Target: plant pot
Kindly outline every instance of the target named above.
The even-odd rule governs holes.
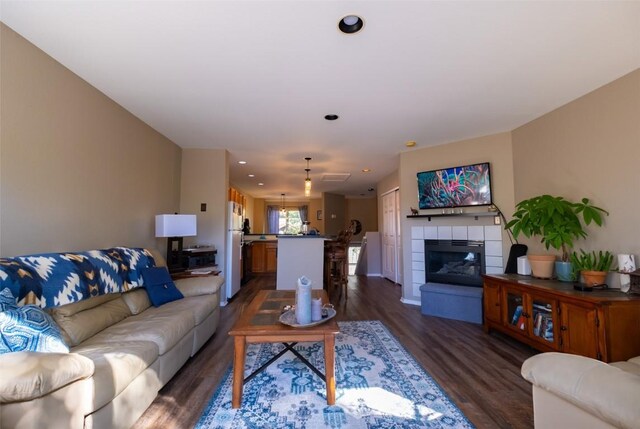
[[[527,255],[530,264],[533,277],[544,279],[551,279],[553,276],[554,267],[554,263],[556,259],[556,255]]]
[[[589,287],[602,285],[606,283],[607,271],[586,271],[582,270],[581,273],[585,285]]]
[[[572,262],[555,261],[555,269],[556,275],[558,280],[565,282],[572,282],[576,280],[573,270]]]

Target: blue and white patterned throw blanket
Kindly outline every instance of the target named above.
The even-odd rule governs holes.
[[[33,304],[43,308],[54,307],[109,293],[122,292],[144,285],[140,269],[156,265],[148,249],[116,247],[108,249],[79,252],[55,253],[28,255],[0,259],[0,290],[8,287],[16,298],[19,305]]]
[[[336,404],[330,407],[326,402],[325,383],[289,351],[244,385],[242,404],[239,409],[231,409],[232,374],[227,374],[207,406],[195,428],[200,429],[410,429],[428,428],[469,429],[474,427],[431,377],[414,359],[380,321],[339,322],[340,332],[336,339]],[[260,367],[282,348],[281,344],[254,344],[247,345],[245,368],[247,374]],[[322,343],[299,343],[295,348],[324,373],[324,357]]]

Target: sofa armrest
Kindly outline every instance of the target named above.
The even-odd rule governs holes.
[[[88,358],[75,353],[50,353],[28,352],[14,352],[0,355],[0,402],[6,403],[30,400],[46,395],[75,381],[91,376],[95,369],[94,363]]]
[[[211,294],[217,293],[224,282],[224,277],[220,276],[205,275],[207,276],[192,277],[175,280],[173,281],[182,294],[186,297]]]
[[[521,370],[522,376],[534,385],[558,396],[568,401],[587,412],[617,427],[626,428],[640,428],[640,409],[637,396],[640,391],[640,376],[625,371],[597,360],[575,355],[560,353],[542,353],[526,360],[523,364]]]

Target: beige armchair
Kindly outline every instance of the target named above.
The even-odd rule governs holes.
[[[525,360],[521,370],[522,376],[533,385],[534,422],[536,429],[552,428],[573,429],[594,429],[615,428],[640,429],[640,356],[627,361],[608,364],[597,360],[575,355],[560,353],[543,353]]]

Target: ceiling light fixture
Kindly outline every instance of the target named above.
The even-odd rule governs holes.
[[[238,164],[244,165],[248,163],[245,161],[241,161],[243,160],[239,161],[238,160]]]
[[[341,18],[338,24],[340,31],[346,34],[353,34],[359,32],[363,28],[364,24],[363,20],[359,17],[355,15],[348,15]]]
[[[281,212],[284,213],[285,213],[286,210],[285,205],[285,195],[283,192],[281,195]]]
[[[260,182],[259,181],[258,186],[264,186],[264,183]]]
[[[255,177],[255,174],[248,174],[248,177],[253,178]]]
[[[306,177],[304,187],[304,193],[305,197],[310,197],[311,193],[311,186],[312,184],[309,175],[310,168],[309,167],[309,162],[311,159],[310,157],[306,157],[305,159],[307,163],[307,168],[305,168],[306,173]]]
[[[408,141],[405,143],[406,147],[414,147],[416,146],[416,142],[414,141]]]
[[[366,173],[371,172],[371,169],[369,168],[364,168],[363,167],[362,172]]]
[[[329,121],[333,121],[338,119],[339,117],[338,115],[334,114],[328,114],[324,116],[325,119]]]

